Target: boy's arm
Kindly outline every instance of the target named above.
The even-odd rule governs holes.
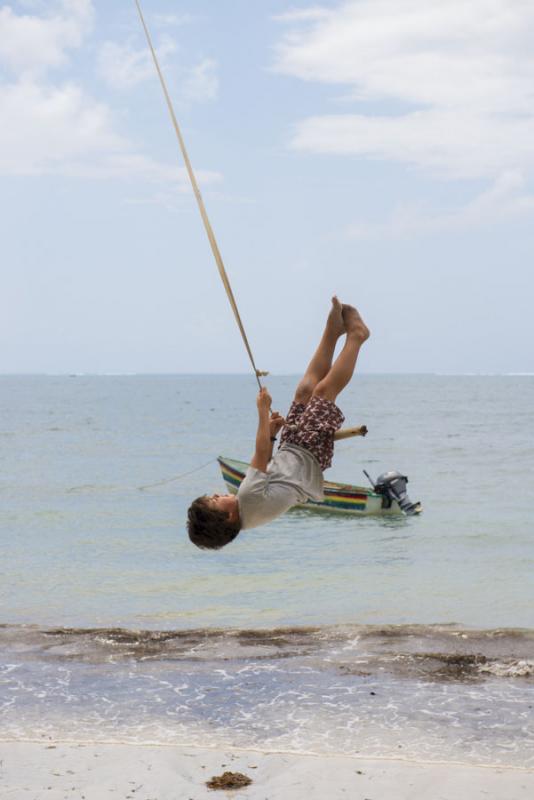
[[[264,386],[260,391],[257,398],[258,418],[258,425],[256,437],[256,447],[250,466],[263,472],[267,472],[267,467],[272,455],[273,445],[271,441],[270,408],[272,400],[266,388]]]

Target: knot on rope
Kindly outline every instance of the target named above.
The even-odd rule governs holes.
[[[268,371],[264,371],[256,370],[256,376],[259,377],[264,377],[269,375],[269,373]]]

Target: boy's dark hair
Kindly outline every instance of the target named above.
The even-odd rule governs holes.
[[[241,521],[231,521],[227,512],[220,511],[209,507],[206,501],[206,497],[202,496],[193,501],[188,510],[188,531],[190,540],[201,549],[219,549],[233,540],[238,534],[241,528]]]

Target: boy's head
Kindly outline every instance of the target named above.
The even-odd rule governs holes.
[[[233,495],[215,495],[209,496],[205,495],[194,500],[188,511],[188,531],[191,541],[200,548],[207,549],[219,549],[233,540],[239,533],[241,526],[237,497]]]

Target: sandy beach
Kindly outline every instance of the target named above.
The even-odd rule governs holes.
[[[360,800],[466,800],[526,800],[534,795],[534,771],[497,767],[354,758],[345,756],[298,755],[287,753],[267,753],[245,750],[222,750],[163,746],[50,742],[0,742],[0,797],[12,800],[64,800],[99,800],[110,797],[132,800],[201,800],[220,796],[253,800],[322,800],[336,798],[354,798]],[[229,791],[210,790],[204,785],[207,780],[226,771],[241,772],[254,781],[246,788]]]

